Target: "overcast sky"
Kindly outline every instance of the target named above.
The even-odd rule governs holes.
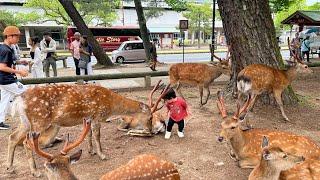
[[[320,2],[320,0],[307,0],[307,4],[310,5],[311,5],[317,2]]]

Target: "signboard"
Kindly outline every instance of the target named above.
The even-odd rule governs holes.
[[[179,29],[182,30],[187,30],[188,28],[188,20],[180,20],[179,23]]]

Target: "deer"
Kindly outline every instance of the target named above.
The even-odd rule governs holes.
[[[130,179],[155,179],[180,180],[180,175],[174,164],[168,161],[162,159],[154,155],[150,154],[143,154],[137,156],[126,164],[103,175],[100,180],[111,180]],[[63,149],[59,154],[55,155],[50,154],[46,152],[39,148],[39,139],[40,133],[33,132],[27,133],[27,141],[28,147],[41,157],[47,159],[44,165],[46,174],[49,180],[71,180],[78,179],[76,175],[71,171],[70,165],[78,161],[82,154],[82,150],[77,151],[77,152],[70,156],[66,155],[69,151],[80,145],[90,128],[90,121],[84,120],[84,127],[82,132],[80,138],[73,143],[69,145],[67,140]]]
[[[223,74],[230,76],[230,66],[228,61],[220,58],[216,56],[213,56],[219,59],[219,63],[212,65],[196,63],[178,63],[171,66],[169,70],[169,77],[171,86],[176,85],[176,90],[182,98],[183,96],[180,90],[181,84],[186,84],[194,86],[198,86],[200,95],[200,107],[207,103],[210,96],[210,91],[209,87],[212,82],[216,79]],[[205,100],[203,103],[203,89],[207,90],[207,95]]]
[[[303,74],[309,74],[313,72],[307,65],[302,62],[298,55],[294,54],[294,61],[288,64],[291,66],[286,70],[282,70],[278,69],[262,64],[253,64],[246,67],[239,72],[237,79],[238,100],[239,102],[242,95],[250,93],[252,97],[251,101],[249,105],[248,111],[252,109],[253,106],[258,95],[262,94],[264,92],[272,92],[278,105],[279,105],[282,116],[286,122],[291,122],[287,116],[284,111],[283,106],[282,97],[281,99],[282,93],[297,77],[298,73]],[[248,112],[244,112],[245,114],[240,117],[244,119]]]
[[[223,142],[226,141],[230,142],[232,151],[230,155],[238,162],[238,166],[242,168],[253,168],[260,163],[260,155],[262,151],[261,144],[261,139],[265,136],[269,139],[270,147],[279,147],[284,151],[291,154],[298,156],[302,156],[307,159],[312,158],[316,158],[320,157],[320,147],[313,140],[308,137],[303,136],[294,134],[293,133],[275,130],[263,129],[258,129],[258,128],[243,130],[240,127],[243,120],[240,119],[240,114],[248,108],[249,104],[252,99],[250,95],[244,104],[242,109],[239,102],[237,104],[237,109],[233,116],[229,118],[224,102],[223,93],[219,91],[218,93],[217,106],[219,110],[223,120],[221,124],[221,130],[218,139],[219,142]]]
[[[268,138],[264,136],[262,142],[262,148],[261,159],[259,163],[253,170],[250,174],[248,180],[279,180],[280,175],[281,171],[285,171],[290,169],[294,167],[296,165],[303,162],[305,160],[303,156],[298,156],[294,155],[284,152],[281,148],[277,147],[269,147],[269,142]]]
[[[282,180],[319,180],[320,178],[320,160],[319,158],[317,159],[308,159],[306,160],[302,163],[296,165],[292,168],[288,170],[284,171],[281,172],[279,179]]]
[[[26,151],[27,156],[32,175],[36,177],[40,176],[35,167],[35,162],[31,151],[26,147],[24,142],[26,135],[29,131],[35,131],[40,132],[39,142],[41,146],[45,147],[53,143],[60,127],[69,127],[81,124],[81,119],[88,118],[92,119],[91,129],[88,140],[89,144],[88,148],[90,154],[94,154],[92,143],[92,133],[94,138],[96,146],[96,154],[103,160],[108,159],[102,151],[100,140],[100,132],[101,122],[114,115],[129,115],[135,118],[135,122],[126,122],[125,126],[129,129],[128,133],[136,134],[144,134],[149,135],[152,130],[152,113],[156,111],[157,107],[151,108],[144,103],[124,97],[106,88],[96,85],[49,85],[30,88],[15,100],[13,106],[13,117],[19,114],[20,120],[18,127],[14,132],[10,134],[8,142],[7,170],[9,173],[14,172],[13,163],[15,149],[17,145],[23,144]]]
[[[148,105],[152,111],[152,125],[153,129],[152,130],[152,134],[148,134],[151,136],[160,132],[164,132],[165,130],[165,115],[159,111],[161,108],[162,110],[163,104],[159,109],[158,106],[162,98],[166,93],[170,86],[171,85],[168,85],[164,87],[164,85],[160,79],[149,94],[148,99]],[[125,116],[121,115],[116,117],[110,120],[116,119],[120,119],[121,121],[120,125],[117,128],[118,130],[127,132],[128,130],[128,124],[136,124],[137,119],[131,116]],[[162,89],[161,93],[156,102],[155,104],[153,101],[153,97],[154,93],[159,89]],[[132,133],[129,134],[131,135],[142,136],[146,136],[146,134]]]

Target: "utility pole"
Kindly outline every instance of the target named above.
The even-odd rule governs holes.
[[[213,10],[212,19],[213,17],[212,22],[212,35],[211,50],[211,61],[215,60],[214,59],[213,54],[214,54],[215,44],[215,8],[216,0],[213,0]]]
[[[120,9],[121,9],[122,17],[122,23],[123,27],[125,25],[125,21],[124,17],[125,19],[124,15],[124,11],[123,0],[121,0]]]

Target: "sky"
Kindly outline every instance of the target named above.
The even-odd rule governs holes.
[[[311,5],[317,2],[320,2],[320,0],[308,0],[306,1],[308,5]]]

